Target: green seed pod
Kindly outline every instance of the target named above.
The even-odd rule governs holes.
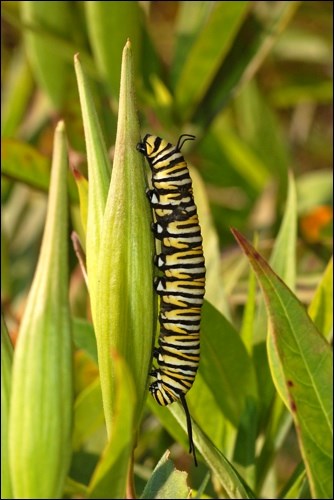
[[[118,123],[115,151],[111,182],[102,224],[101,241],[97,280],[94,288],[97,292],[95,329],[97,340],[100,374],[104,408],[108,431],[110,435],[114,411],[115,389],[115,379],[114,367],[110,353],[114,350],[124,358],[133,378],[137,400],[135,412],[135,421],[139,423],[142,409],[147,393],[147,380],[151,362],[154,326],[153,255],[153,240],[150,228],[151,212],[145,194],[146,183],[143,161],[135,147],[140,139],[140,133],[135,102],[131,46],[128,40],[123,52]]]
[[[41,249],[37,267],[19,332],[18,340],[14,356],[9,430],[10,464],[14,494],[16,498],[61,498],[64,483],[70,462],[71,448],[72,404],[72,360],[71,327],[68,297],[68,244],[67,221],[68,214],[67,193],[67,156],[64,124],[60,122],[56,128],[47,217]]]
[[[11,388],[13,349],[10,339],[3,317],[1,315],[1,437],[1,498],[11,499],[13,497],[8,460],[8,423]]]

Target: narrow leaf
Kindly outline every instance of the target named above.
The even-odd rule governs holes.
[[[198,215],[203,237],[203,250],[205,258],[206,272],[206,299],[227,317],[229,314],[228,303],[224,291],[222,280],[218,279],[221,274],[221,260],[218,236],[212,218],[210,211],[208,195],[204,183],[196,169],[190,167],[190,173],[192,180],[194,195],[198,211]]]
[[[1,146],[2,175],[32,187],[46,192],[49,190],[50,176],[50,164],[49,159],[44,156],[32,146],[20,140],[9,138],[3,138]],[[78,195],[76,187],[72,177],[66,172],[65,176],[68,180],[69,195],[72,202],[78,202]]]
[[[91,434],[104,424],[104,420],[101,389],[99,378],[97,378],[79,394],[75,402],[74,411],[73,449],[78,449]]]
[[[296,189],[294,179],[292,173],[289,173],[289,179],[287,199],[281,226],[274,245],[270,259],[270,264],[277,274],[286,282],[289,287],[293,290],[295,286],[296,274],[296,251],[297,229],[297,210]],[[256,341],[265,340],[267,331],[267,317],[265,311],[264,303],[261,300],[257,315],[256,332],[257,330]]]
[[[238,129],[242,138],[252,149],[256,154],[269,168],[274,177],[280,178],[280,189],[285,190],[285,180],[289,166],[291,161],[285,139],[283,138],[277,118],[274,112],[267,103],[267,98],[260,90],[255,79],[251,79],[244,87],[235,100],[235,108],[237,116]]]
[[[38,189],[48,190],[50,179],[49,160],[30,145],[14,139],[7,138],[2,140],[1,157],[3,170],[2,174],[12,179],[20,181]]]
[[[268,321],[264,303],[261,299],[257,312],[257,319],[255,329],[257,342],[267,340],[267,355],[259,361],[261,368],[258,372],[259,384],[262,389],[266,386],[268,394],[270,393],[270,410],[263,445],[257,461],[257,485],[260,490],[270,468],[275,453],[281,445],[283,440],[291,425],[291,417],[287,412],[282,400],[288,407],[288,398],[285,379],[272,334],[266,337]],[[296,251],[297,229],[297,206],[295,182],[291,172],[289,178],[287,200],[284,209],[284,214],[279,232],[276,239],[270,259],[271,266],[293,290],[295,286],[296,272]],[[280,397],[275,391],[272,381],[267,372],[263,367],[268,365],[268,358],[275,383],[280,386]]]
[[[43,2],[27,1],[20,3],[23,22],[28,23],[33,29],[25,31],[25,36],[27,54],[34,72],[35,76],[41,87],[45,91],[54,107],[58,110],[63,103],[66,95],[66,86],[70,72],[70,65],[57,52],[57,45],[52,43],[47,43],[43,35],[37,31],[41,28],[66,37],[71,28],[70,23],[70,10],[68,2]]]
[[[237,2],[220,2],[215,5],[210,17],[190,51],[182,68],[182,71],[175,87],[175,91],[178,108],[183,116],[185,121],[190,117],[194,108],[205,94],[231,45],[239,27],[243,20],[249,6],[248,2]]]
[[[247,350],[250,355],[252,354],[253,348],[254,327],[255,317],[256,291],[256,278],[254,272],[251,271],[249,275],[248,286],[248,294],[243,315],[241,330],[240,335]],[[255,245],[257,245],[258,239],[256,236]]]
[[[296,183],[298,199],[298,208],[299,214],[307,214],[317,207],[324,205],[328,205],[332,206],[333,202],[333,173],[332,169],[317,169],[317,170],[304,173],[298,179],[297,183]]]
[[[86,178],[82,175],[80,171],[73,167],[72,171],[77,187],[79,195],[80,205],[80,209],[81,221],[83,229],[85,234],[87,233],[88,203],[88,182]]]
[[[333,332],[333,258],[331,258],[327,266],[310,305],[309,308],[309,312],[310,316],[319,330],[329,341],[329,339]]]
[[[201,325],[201,358],[199,370],[204,379],[212,390],[217,402],[228,419],[237,427],[246,404],[246,399],[251,399],[256,403],[257,397],[255,375],[251,360],[238,334],[231,325],[209,302],[204,301]]]
[[[73,337],[75,344],[79,349],[83,349],[90,357],[97,365],[98,360],[97,353],[96,340],[93,327],[91,323],[86,320],[81,318],[76,317],[72,319]]]
[[[17,131],[21,124],[31,98],[33,90],[33,80],[31,71],[23,48],[19,48],[11,58],[8,77],[7,72],[3,72],[2,108],[1,117],[1,133],[2,137],[8,137],[15,136]]]
[[[277,236],[273,250],[270,259],[270,264],[280,276],[283,276],[284,281],[290,288],[294,289],[296,278],[296,257],[297,235],[297,207],[296,188],[292,172],[289,172],[289,180],[288,191],[284,215],[279,232]]]
[[[218,117],[214,124],[213,129],[223,153],[226,156],[232,167],[241,178],[246,180],[247,184],[259,192],[264,189],[270,174],[270,172],[267,166],[244,141],[240,140],[236,133],[232,132],[227,124],[223,115]]]
[[[304,498],[300,495],[307,479],[304,464],[300,463],[296,468],[292,475],[284,487],[283,491],[279,494],[279,498],[290,499]]]
[[[231,97],[234,96],[244,83],[248,82],[254,75],[272,48],[278,37],[292,18],[300,3],[297,1],[281,1],[275,8],[268,10],[268,17],[260,24],[253,15],[247,16],[237,36],[233,40],[233,44],[224,60],[216,72],[210,85],[194,113],[193,121],[205,130],[217,114],[226,104]],[[229,8],[232,2],[228,2]],[[217,33],[217,37],[222,36]]]
[[[88,32],[95,59],[101,73],[109,89],[112,96],[117,97],[119,89],[119,76],[121,65],[121,54],[127,37],[136,48],[136,53],[134,56],[134,65],[136,69],[139,59],[141,40],[141,19],[142,13],[138,2],[130,1],[125,2],[85,2],[86,15]]]
[[[215,474],[219,482],[224,489],[228,497],[234,499],[241,498],[246,499],[251,498],[255,498],[254,494],[239,475],[232,465],[222,453],[217,449],[193,420],[193,427],[194,441],[197,448],[211,469]],[[183,408],[178,404],[173,404],[168,406],[168,408],[178,423],[186,430],[186,423]]]

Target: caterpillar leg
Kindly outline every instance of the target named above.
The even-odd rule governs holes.
[[[154,222],[151,225],[151,229],[154,235],[157,239],[161,239],[163,235],[164,231],[164,230],[160,223]]]
[[[153,281],[153,283],[154,287],[158,294],[159,294],[159,291],[156,289],[160,286],[162,286],[163,289],[165,281],[163,277],[155,277]]]
[[[159,359],[160,352],[159,348],[154,347],[156,348],[153,349],[153,356],[155,359]]]
[[[145,193],[150,202],[151,206],[154,207],[158,204],[159,204],[159,193],[154,189],[146,189]]]

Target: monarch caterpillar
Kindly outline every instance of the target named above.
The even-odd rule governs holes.
[[[202,239],[196,207],[193,197],[192,184],[187,165],[181,153],[181,149],[185,141],[195,139],[193,135],[181,135],[176,146],[159,137],[148,134],[137,146],[137,150],[146,157],[152,172],[152,189],[146,191],[154,214],[155,222],[151,225],[156,239],[161,241],[161,253],[155,256],[155,264],[164,275],[155,279],[155,288],[160,298],[159,322],[160,322],[159,348],[155,348],[153,354],[159,366],[150,373],[155,379],[148,388],[158,404],[165,406],[177,400],[181,401],[186,415],[189,443],[189,452],[193,454],[195,465],[197,465],[195,449],[193,442],[191,420],[185,397],[194,382],[199,362],[200,352],[200,330],[201,308],[205,291],[205,265],[202,246]]]

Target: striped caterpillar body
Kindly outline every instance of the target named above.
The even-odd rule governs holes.
[[[160,325],[159,348],[153,350],[159,367],[150,373],[155,379],[149,387],[150,392],[159,405],[165,406],[179,399],[185,409],[190,447],[196,466],[197,462],[192,436],[191,420],[185,398],[195,379],[200,357],[200,330],[201,308],[205,291],[205,266],[202,245],[202,238],[196,208],[193,197],[192,184],[187,165],[181,153],[181,148],[186,140],[195,139],[190,135],[181,135],[176,146],[159,137],[148,134],[137,146],[138,151],[146,157],[152,172],[152,190],[146,190],[155,218],[152,228],[156,239],[161,241],[161,253],[155,256],[155,264],[164,275],[155,279],[155,288],[160,297],[160,306],[159,319]]]

